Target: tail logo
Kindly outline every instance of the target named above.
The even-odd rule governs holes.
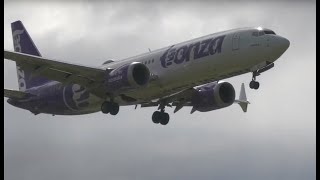
[[[81,85],[73,84],[75,85],[66,86],[63,91],[63,99],[65,104],[70,110],[77,111],[77,110],[85,108],[89,106],[89,102],[90,94],[85,88],[80,86]]]
[[[21,39],[21,35],[26,31],[23,30],[17,30],[13,32],[13,40],[15,52],[22,52],[21,44],[20,43]]]
[[[24,91],[22,92],[26,91],[27,87],[26,88],[25,73],[22,69],[21,71],[21,69],[18,65],[17,67],[17,71],[18,79],[19,87],[20,91]]]
[[[86,107],[89,105],[88,101],[89,97],[89,93],[85,88],[80,86],[81,85],[73,85],[72,88],[73,95],[73,99],[75,103],[77,108],[81,108]]]
[[[21,35],[26,31],[22,30],[15,30],[13,33],[13,38],[14,48],[15,52],[22,52],[22,48],[20,43],[21,41]],[[26,87],[25,72],[20,68],[22,67],[17,66],[17,70],[18,78],[19,87],[20,91],[26,91],[27,88]]]

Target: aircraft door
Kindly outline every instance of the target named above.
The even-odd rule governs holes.
[[[238,33],[236,33],[233,35],[232,42],[232,50],[234,50],[232,51],[239,50],[240,36]]]

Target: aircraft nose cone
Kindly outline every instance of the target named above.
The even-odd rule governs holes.
[[[275,42],[276,42],[275,46],[278,52],[279,51],[281,53],[283,53],[288,49],[290,45],[290,41],[287,39],[283,37],[279,36],[277,37]]]
[[[281,45],[285,52],[289,47],[290,45],[290,41],[287,39],[283,37],[282,36],[280,41],[282,41],[280,43]]]

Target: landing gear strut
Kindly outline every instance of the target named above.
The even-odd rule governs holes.
[[[119,112],[119,105],[117,103],[111,102],[105,101],[107,102],[104,102],[101,106],[101,111],[105,114],[111,113],[109,114],[113,115],[117,115]]]
[[[268,62],[266,62],[266,65],[260,69],[259,69],[255,71],[253,71],[253,75],[252,80],[249,85],[251,89],[257,89],[255,90],[259,89],[260,84],[258,84],[260,83],[256,81],[256,77],[260,75],[262,73],[269,70],[270,69],[274,67],[274,63]]]
[[[156,124],[167,125],[169,123],[170,119],[170,117],[168,113],[165,113],[165,107],[164,105],[160,105],[160,108],[159,106],[160,111],[157,111],[153,113],[152,117],[152,121]]]
[[[256,77],[258,74],[256,70],[254,73],[253,71],[253,75],[252,80],[249,85],[251,89],[255,89],[255,90],[259,89],[260,83],[256,81]]]

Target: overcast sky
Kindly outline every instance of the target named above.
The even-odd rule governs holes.
[[[277,61],[274,68],[258,77],[261,84],[259,91],[249,89],[250,74],[228,79],[235,87],[238,94],[242,82],[246,83],[248,97],[251,102],[247,113],[243,113],[240,107],[236,105],[220,110],[204,113],[197,112],[190,116],[190,108],[185,108],[173,115],[173,109],[168,109],[172,119],[168,126],[153,125],[151,115],[157,109],[151,108],[134,110],[134,107],[121,108],[119,116],[113,117],[99,113],[88,115],[71,117],[42,115],[34,116],[29,112],[12,107],[4,101],[5,149],[5,180],[12,180],[83,180],[87,179],[98,180],[156,179],[225,180],[235,179],[242,180],[303,180],[315,179],[316,174],[316,5],[315,1],[299,3],[291,1],[260,3],[254,1],[230,2],[210,2],[194,3],[190,2],[132,3],[127,2],[117,3],[58,2],[42,3],[38,1],[22,3],[4,1],[4,47],[9,50],[13,50],[10,23],[17,20],[22,20],[43,56],[86,65],[101,65],[105,60],[125,58],[169,45],[212,33],[239,27],[258,26],[267,27],[290,40],[291,45],[287,52]],[[15,67],[14,63],[5,61],[4,76],[4,88],[18,89]]]

